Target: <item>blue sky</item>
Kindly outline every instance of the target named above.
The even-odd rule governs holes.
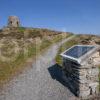
[[[13,15],[15,15],[19,17],[21,21],[22,26],[31,27],[37,27],[46,28],[63,31],[67,31],[77,33],[87,33],[100,34],[100,0],[0,0],[0,27],[6,26],[7,24],[7,22],[8,16]]]

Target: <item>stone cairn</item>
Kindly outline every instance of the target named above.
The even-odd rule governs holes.
[[[8,21],[8,27],[19,27],[20,25],[20,21],[18,17],[16,16],[9,16]]]
[[[91,98],[92,97],[99,93],[99,68],[96,64],[98,63],[96,62],[95,64],[94,60],[95,62],[95,57],[90,57],[85,63],[81,64],[81,65],[67,59],[64,59],[63,57],[63,67],[64,67],[63,69],[64,75],[63,77],[66,81],[68,85],[68,87],[71,91],[73,93],[77,96],[83,99]],[[99,60],[98,60],[100,64],[100,55],[98,55]]]

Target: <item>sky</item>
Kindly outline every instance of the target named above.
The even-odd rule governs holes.
[[[100,34],[100,0],[0,0],[0,28],[1,28],[7,25],[8,17],[12,15],[17,16],[20,18],[21,25],[27,27],[42,28],[46,28],[60,31],[64,31],[76,33]]]

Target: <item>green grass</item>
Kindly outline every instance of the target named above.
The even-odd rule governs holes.
[[[53,43],[52,42],[46,39],[43,39],[42,44],[41,46],[40,44],[40,50],[42,50],[49,46],[51,46],[49,45]]]
[[[23,27],[18,27],[19,30],[22,34],[25,30],[25,28]]]
[[[63,38],[67,38],[73,35],[74,34],[69,34],[65,36],[64,37],[61,33],[61,35],[59,35],[53,39],[53,42],[58,42],[62,40]]]
[[[62,56],[61,58],[60,54],[72,46],[78,44],[78,41],[75,39],[78,37],[75,37],[75,38],[67,42],[66,42],[62,45],[61,46],[59,49],[55,59],[57,64],[62,65]]]

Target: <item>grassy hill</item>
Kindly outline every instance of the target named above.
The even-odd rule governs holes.
[[[46,29],[30,28],[18,27],[20,28],[5,28],[0,30],[0,84],[3,84],[11,79],[15,75],[24,70],[28,61],[29,63],[31,58],[35,60],[36,56],[38,56],[40,53],[45,51],[50,45],[70,36],[73,33],[64,33],[56,31]]]
[[[0,30],[0,85],[1,85],[7,82],[11,79],[17,74],[23,71],[26,67],[27,63],[29,64],[31,61],[32,58],[32,61],[35,60],[36,56],[37,56],[43,52],[51,45],[54,43],[61,41],[63,39],[67,38],[74,34],[67,32],[62,32],[50,30],[49,29],[31,28],[20,27],[18,28],[4,28]],[[59,64],[61,64],[61,57],[59,55],[61,52],[75,44],[88,44],[93,43],[100,44],[100,38],[99,36],[91,35],[76,35],[76,37],[68,42],[64,43],[60,48],[56,57],[56,62]]]

